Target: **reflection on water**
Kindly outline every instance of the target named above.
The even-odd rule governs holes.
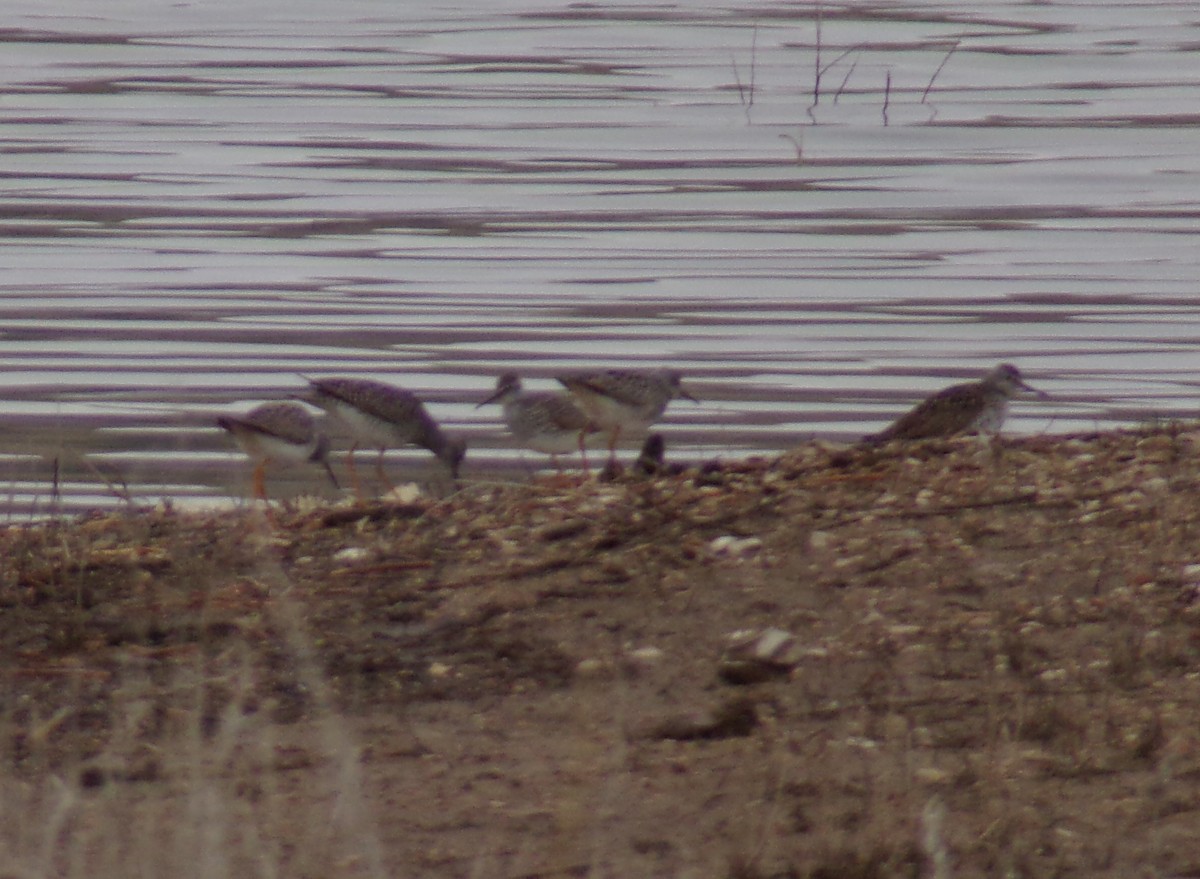
[[[1064,432],[1192,413],[1200,313],[1194,301],[1197,156],[1193,89],[1179,62],[1195,50],[1200,27],[1182,4],[824,6],[819,28],[812,9],[744,3],[655,7],[489,5],[487,12],[402,4],[295,2],[247,22],[224,3],[167,7],[131,0],[80,13],[26,0],[0,35],[5,191],[0,200],[6,271],[0,281],[0,480],[15,511],[46,502],[55,473],[67,508],[137,499],[242,496],[248,475],[212,416],[296,391],[307,374],[362,374],[409,386],[474,447],[468,477],[542,464],[509,448],[493,409],[475,409],[502,369],[516,368],[542,388],[564,367],[669,363],[685,371],[705,403],[672,406],[663,427],[672,454],[691,459],[777,449],[813,436],[846,439],[877,428],[924,393],[1011,359],[1054,400],[1015,407],[1013,431]],[[399,454],[394,469],[424,474],[421,455]]]

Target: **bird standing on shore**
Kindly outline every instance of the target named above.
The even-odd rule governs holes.
[[[1048,395],[1027,385],[1014,365],[1004,363],[994,368],[978,381],[950,386],[930,396],[883,431],[865,438],[867,443],[878,444],[895,439],[910,440],[929,438],[946,438],[962,434],[998,434],[1006,416],[1009,401],[1022,393],[1032,393],[1043,399]]]
[[[623,433],[643,433],[660,418],[672,400],[679,397],[698,402],[683,386],[680,372],[667,369],[640,370],[613,369],[599,372],[566,374],[557,378],[574,396],[580,408],[598,429],[608,434],[609,464],[615,463],[616,447]]]
[[[519,375],[508,371],[498,378],[495,392],[479,404],[477,408],[496,402],[501,404],[508,429],[519,443],[535,451],[550,455],[556,470],[562,472],[559,456],[579,449],[585,473],[589,471],[585,445],[586,436],[599,430],[568,395],[563,393],[524,391]]]
[[[412,444],[429,450],[445,465],[452,479],[457,479],[458,470],[467,450],[464,440],[447,436],[427,411],[423,403],[408,390],[370,380],[336,377],[309,380],[310,390],[306,399],[324,410],[346,429],[352,439],[347,460],[356,494],[361,496],[360,485],[354,465],[354,453],[360,445],[378,448],[377,473],[381,481],[388,482],[383,470],[383,457],[388,448]]]
[[[289,463],[312,462],[320,464],[324,468],[335,488],[340,487],[328,461],[329,440],[318,428],[315,421],[308,411],[297,403],[275,402],[260,405],[243,415],[223,415],[216,418],[218,426],[227,431],[254,463],[253,485],[256,498],[266,501],[265,470],[269,463]]]

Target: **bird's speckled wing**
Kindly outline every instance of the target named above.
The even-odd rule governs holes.
[[[653,398],[668,396],[667,392],[653,377],[640,373],[616,371],[609,371],[591,374],[577,374],[560,377],[559,381],[572,391],[581,391],[610,398],[624,405],[633,407],[644,406]]]
[[[357,408],[364,413],[381,420],[397,424],[425,422],[430,420],[422,402],[410,392],[404,389],[368,380],[332,378],[311,380],[311,385],[317,393]]]
[[[971,429],[979,418],[984,400],[977,382],[949,387],[926,399],[873,438],[878,442],[894,439],[918,439],[938,437],[949,437]]]
[[[286,403],[269,403],[259,406],[242,416],[225,416],[218,420],[220,425],[229,431],[245,430],[271,437],[275,437],[297,445],[304,445],[313,440],[315,425],[312,417],[306,410],[296,404]]]
[[[578,432],[587,430],[591,431],[595,430],[588,417],[574,402],[570,397],[560,394],[529,394],[522,400],[523,408],[534,417],[544,420],[547,425],[557,430]]]

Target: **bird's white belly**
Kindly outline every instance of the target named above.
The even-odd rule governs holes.
[[[972,432],[995,434],[999,432],[1006,417],[1008,405],[1006,401],[1000,401],[984,408],[972,423],[970,430]]]
[[[611,430],[618,427],[624,432],[639,432],[646,431],[654,421],[654,417],[604,395],[587,393],[579,396],[580,402],[591,420],[602,430]]]
[[[351,435],[357,444],[378,447],[386,447],[394,445],[400,441],[395,426],[365,413],[349,404],[339,401],[330,409],[330,413]]]
[[[526,446],[534,451],[553,455],[570,453],[578,449],[579,437],[579,431],[564,432],[560,431],[553,432],[541,432],[525,436],[516,437]]]
[[[316,446],[316,440],[305,444],[295,444],[279,438],[256,433],[246,433],[235,438],[249,457],[257,461],[268,460],[284,463],[297,463],[309,460]]]

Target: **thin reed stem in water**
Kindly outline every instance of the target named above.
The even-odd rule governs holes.
[[[891,79],[891,72],[889,68],[885,75],[885,83],[884,98],[882,112],[883,125],[886,127],[889,123],[888,116],[888,111],[890,103]]]
[[[932,75],[922,94],[920,102],[925,103],[935,81],[959,46],[960,41],[955,41],[942,60]]]

